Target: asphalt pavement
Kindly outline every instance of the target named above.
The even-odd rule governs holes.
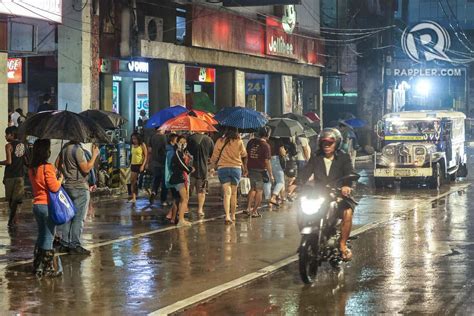
[[[193,225],[188,228],[178,228],[164,221],[166,211],[141,199],[134,207],[119,197],[102,197],[94,201],[94,212],[87,220],[84,235],[84,245],[93,251],[90,257],[63,255],[64,276],[56,279],[38,279],[30,273],[36,226],[27,202],[22,208],[19,228],[11,233],[6,228],[7,215],[5,209],[0,209],[0,314],[91,315],[134,315],[180,313],[191,315],[270,314],[283,315],[323,313],[387,313],[406,312],[441,313],[452,312],[469,313],[472,307],[467,302],[472,302],[472,285],[474,249],[472,203],[474,195],[470,179],[444,186],[440,191],[417,188],[397,188],[378,191],[372,189],[370,163],[357,166],[363,176],[357,187],[357,196],[360,202],[355,214],[353,231],[359,238],[353,242],[354,260],[337,271],[327,267],[322,268],[314,286],[304,286],[299,279],[295,258],[300,236],[297,228],[295,209],[290,202],[277,211],[263,213],[263,218],[249,218],[240,213],[234,225],[224,225],[223,211],[216,186],[208,197],[205,220],[197,220],[195,197],[191,200],[190,215]]]

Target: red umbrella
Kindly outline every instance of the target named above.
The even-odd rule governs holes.
[[[160,131],[182,131],[203,132],[215,132],[217,131],[211,124],[206,121],[194,116],[188,115],[180,115],[167,121],[160,127]]]
[[[311,121],[315,122],[319,122],[320,120],[319,116],[314,112],[309,112],[304,115],[309,118]]]

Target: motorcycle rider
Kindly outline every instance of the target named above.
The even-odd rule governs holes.
[[[342,136],[338,129],[332,128],[326,128],[321,131],[318,141],[318,147],[315,155],[312,155],[308,163],[298,177],[297,184],[302,185],[306,183],[313,174],[316,190],[324,190],[328,184],[333,184],[336,180],[354,173],[353,166],[349,155],[345,153],[341,150],[342,142]],[[352,259],[352,252],[348,249],[346,243],[351,233],[353,211],[356,205],[355,201],[350,197],[352,189],[351,188],[352,183],[348,182],[342,183],[341,191],[342,201],[338,203],[338,208],[342,219],[340,244],[339,245],[343,260],[348,261]]]

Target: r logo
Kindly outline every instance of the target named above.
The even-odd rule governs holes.
[[[450,48],[451,41],[447,30],[437,23],[432,21],[425,21],[410,28],[406,28],[403,33],[401,39],[401,44],[404,51],[413,61],[418,62],[437,60],[452,62],[452,60],[446,55],[446,51]]]

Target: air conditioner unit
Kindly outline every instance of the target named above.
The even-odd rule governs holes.
[[[144,29],[142,38],[149,41],[153,41],[162,42],[163,40],[163,19],[161,18],[149,16],[145,16],[144,21]]]

